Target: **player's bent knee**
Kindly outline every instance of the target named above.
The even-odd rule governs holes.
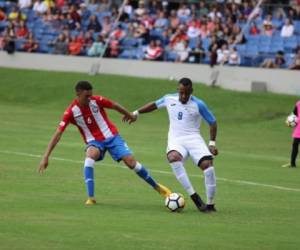
[[[90,158],[94,160],[95,160],[99,159],[100,155],[100,150],[97,148],[93,146],[90,146],[86,151],[86,157]]]
[[[213,160],[212,156],[205,156],[199,160],[198,166],[203,170],[204,170],[213,165]]]
[[[126,165],[127,166],[131,169],[132,169],[136,166],[136,162],[135,158],[131,155],[130,156],[126,156],[122,158],[123,161]]]
[[[178,161],[182,161],[182,156],[176,151],[170,151],[167,155],[167,156],[169,163],[170,163]]]

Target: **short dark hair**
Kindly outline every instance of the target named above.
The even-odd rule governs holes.
[[[192,88],[192,81],[188,78],[182,78],[179,80],[179,84],[181,84],[185,86],[191,86]]]
[[[75,87],[76,92],[77,92],[85,90],[92,90],[93,88],[90,82],[86,81],[78,81]]]

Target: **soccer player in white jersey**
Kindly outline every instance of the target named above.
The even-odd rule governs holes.
[[[213,156],[219,154],[216,145],[217,124],[214,116],[203,101],[191,95],[193,91],[192,82],[189,78],[183,78],[179,81],[178,88],[178,93],[174,94],[169,94],[154,102],[149,103],[133,112],[136,117],[142,113],[147,113],[162,108],[166,108],[169,116],[169,127],[167,153],[168,160],[177,179],[181,184],[189,195],[199,210],[203,212],[216,211],[214,204],[214,199],[216,188],[216,181],[215,172],[213,164]],[[204,174],[205,184],[207,199],[207,204],[205,204],[193,187],[185,170],[184,163],[189,155],[195,164],[201,168]],[[210,128],[210,139],[208,147],[200,134],[200,126],[202,118],[208,123]]]
[[[78,127],[84,141],[87,145],[86,150],[86,156],[84,164],[84,174],[88,198],[86,202],[87,205],[92,205],[96,203],[94,196],[94,169],[95,161],[99,161],[103,159],[107,150],[115,161],[122,161],[141,178],[165,198],[172,192],[168,189],[154,180],[145,167],[134,158],[131,151],[125,142],[119,134],[117,128],[109,119],[104,108],[115,110],[125,116],[125,120],[131,122],[136,120],[136,117],[119,104],[102,96],[93,96],[92,85],[86,81],[79,81],[75,88],[77,97],[69,106],[64,113],[63,118],[59,125],[50,142],[39,166],[39,171],[42,172],[47,168],[50,155],[57,144],[60,140],[62,135],[66,128],[70,123]]]

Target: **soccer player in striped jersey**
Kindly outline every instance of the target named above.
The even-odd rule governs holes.
[[[214,204],[214,199],[216,187],[216,183],[215,170],[213,164],[213,155],[217,155],[218,151],[216,145],[217,124],[214,116],[203,101],[191,95],[193,91],[192,82],[189,78],[183,78],[179,81],[178,88],[178,93],[166,95],[155,102],[151,102],[133,112],[136,117],[142,113],[147,113],[162,108],[166,108],[168,113],[170,125],[169,126],[167,153],[167,158],[177,179],[181,184],[189,195],[199,210],[203,212],[212,211],[216,211]],[[185,170],[184,163],[189,155],[195,164],[201,168],[204,174],[207,199],[207,205],[202,200],[193,187]],[[200,126],[202,118],[208,123],[210,128],[210,139],[208,147],[200,134]]]
[[[111,156],[115,161],[122,161],[140,177],[165,198],[172,192],[169,189],[155,181],[144,166],[135,159],[126,143],[119,134],[117,128],[109,119],[105,111],[106,108],[115,110],[124,115],[125,121],[133,122],[137,118],[119,104],[102,96],[93,96],[93,89],[91,84],[86,81],[79,81],[75,88],[77,97],[64,112],[63,118],[49,143],[43,158],[39,166],[39,172],[43,172],[47,168],[50,154],[60,140],[62,135],[66,128],[71,123],[77,127],[87,145],[86,150],[86,156],[84,164],[84,174],[88,198],[86,202],[87,205],[96,204],[94,193],[94,169],[95,161],[99,161],[103,159],[107,150]]]

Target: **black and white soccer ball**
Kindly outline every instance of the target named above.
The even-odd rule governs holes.
[[[170,211],[174,212],[178,212],[182,211],[185,205],[185,201],[183,195],[178,193],[171,193],[165,200],[165,205]]]
[[[288,127],[292,127],[292,128],[296,126],[298,122],[298,117],[296,115],[292,114],[290,114],[286,119],[286,124]]]

